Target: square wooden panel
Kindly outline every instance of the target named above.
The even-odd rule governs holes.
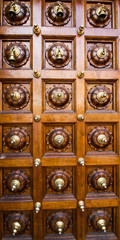
[[[86,91],[85,96],[86,94],[86,99],[85,106],[87,113],[95,112],[99,113],[103,112],[107,112],[118,111],[117,100],[118,102],[118,81],[116,80],[103,80],[97,79],[99,80],[86,80]]]
[[[30,124],[26,125],[14,124],[15,125],[9,124],[5,125],[3,125],[2,130],[3,141],[2,142],[2,153],[8,154],[13,156],[14,154],[18,156],[23,154],[23,153],[32,155],[32,127]]]
[[[95,37],[91,37],[91,39],[86,39],[86,62],[85,60],[86,69],[97,70],[98,70],[117,69],[118,65],[118,61],[116,51],[117,53],[117,44],[116,39],[113,39],[109,38],[106,40],[105,40],[101,38],[99,40],[94,38]]]
[[[62,156],[68,154],[66,155],[72,154],[73,155],[75,151],[74,141],[75,127],[73,124],[51,124],[51,125],[46,124],[44,127],[44,134],[45,154],[55,155],[62,155]]]
[[[20,1],[21,5],[22,3],[24,7],[24,4],[27,8],[28,9],[24,8],[27,14],[24,15],[18,14],[21,21],[18,21],[17,24],[19,26],[30,26],[31,24],[31,6],[32,8],[31,0],[28,0],[24,1]],[[7,17],[5,13],[6,13],[5,8],[8,7],[6,6],[10,4],[10,1],[3,0],[3,1],[1,0],[3,3],[2,19],[2,24],[0,25],[7,26],[13,26],[15,25],[16,27],[15,22],[13,17],[13,21],[11,21],[11,17],[9,21],[9,15],[7,12]],[[24,10],[23,11],[24,13]]]
[[[60,81],[56,80],[44,80],[43,83],[43,94],[44,92],[43,99],[43,112],[71,112],[75,111],[75,81],[70,81],[68,80],[64,81],[61,79]]]
[[[112,154],[118,154],[118,144],[117,140],[118,130],[118,124],[114,123],[109,123],[105,122],[107,123],[87,123],[86,126],[86,154],[95,154],[99,155],[103,154],[107,155]]]
[[[65,38],[64,40],[59,38],[60,39],[56,39],[57,38],[53,39],[43,39],[43,46],[44,44],[43,51],[43,68],[48,69],[60,69],[58,70],[65,69],[74,69],[75,67],[75,39]]]
[[[86,27],[90,27],[109,28],[114,28],[116,25],[114,13],[115,11],[115,1],[98,1],[92,0],[94,1],[86,1]],[[104,14],[105,13],[104,17],[101,21],[100,17],[99,8],[102,8],[100,7],[104,6],[102,10],[102,14]]]
[[[10,112],[14,111],[15,113],[20,112],[32,112],[32,101],[33,103],[32,94],[32,84],[31,80],[25,81],[24,82],[16,79],[14,82],[11,80],[5,80],[0,82],[0,86],[2,93],[1,99],[2,98],[0,109],[1,107],[1,111]]]
[[[9,69],[28,69],[32,68],[32,60],[30,54],[31,56],[31,40],[17,39],[5,39],[7,40],[2,40],[2,49],[3,53],[2,62],[2,68]],[[20,53],[19,54],[21,55],[16,56],[16,57],[15,61],[11,61],[11,63],[9,62],[10,56],[11,58],[13,54],[10,54],[11,49],[16,46],[17,48],[21,47]],[[16,61],[16,60],[19,56],[19,62]],[[8,56],[6,56],[6,52],[9,52]],[[9,50],[9,51],[7,50],[8,48]],[[22,52],[22,56],[21,54]]]

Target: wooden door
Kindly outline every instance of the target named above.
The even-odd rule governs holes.
[[[5,240],[9,239],[32,240],[54,240],[58,239],[75,240],[89,240],[96,239],[110,240],[120,239],[120,217],[119,196],[120,192],[119,181],[120,172],[119,153],[119,115],[120,111],[119,92],[119,38],[120,34],[119,19],[119,0],[100,1],[94,0],[67,0],[63,1],[43,0],[33,0],[15,1],[1,0],[0,7],[0,47],[1,51],[0,66],[0,183],[0,239]]]

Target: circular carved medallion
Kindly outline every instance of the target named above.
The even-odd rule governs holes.
[[[112,59],[113,59],[112,53],[109,48],[110,47],[105,46],[105,44],[97,43],[99,44],[96,44],[92,45],[88,51],[87,56],[88,60],[90,64],[91,65],[96,68],[102,68],[111,67],[112,63]]]
[[[55,26],[63,26],[67,24],[70,20],[71,16],[71,9],[63,3],[58,1],[59,2],[56,2],[52,4],[47,8],[46,12],[46,16],[49,23]]]
[[[19,193],[19,194],[27,190],[30,186],[30,178],[26,172],[22,170],[13,170],[9,172],[8,172],[5,177],[4,180],[4,187],[8,189],[10,191],[14,193]],[[17,185],[14,184],[15,180],[17,180],[19,184],[18,188]]]
[[[68,88],[67,88],[63,85],[54,85],[53,88],[49,88],[47,91],[46,95],[46,99],[49,106],[53,108],[58,110],[66,108],[70,103],[72,98],[71,94],[71,90]]]
[[[103,85],[97,85],[95,86],[88,91],[87,97],[88,101],[91,106],[92,107],[99,110],[107,108],[111,103],[112,101],[112,94],[111,90],[107,87]]]
[[[4,102],[7,106],[7,107],[12,109],[14,110],[18,110],[22,109],[29,103],[30,99],[30,94],[27,89],[27,88],[19,84],[15,84],[14,86],[13,84],[8,86],[7,86],[3,93],[3,98]]]
[[[88,179],[88,185],[93,188],[97,191],[106,191],[106,189],[107,189],[112,185],[113,181],[112,175],[111,174],[107,169],[103,168],[95,168],[97,169],[93,169],[89,174],[88,177],[87,181]]]
[[[72,178],[71,174],[68,170],[60,169],[57,169],[53,170],[48,174],[47,179],[47,188],[48,188],[58,193],[59,194],[63,193],[66,189],[68,190],[72,185]],[[59,188],[60,183],[59,185],[60,180],[59,182],[60,179],[64,181],[62,182],[61,180],[61,185]],[[58,184],[56,184],[57,182],[58,179]]]
[[[94,127],[88,134],[88,142],[91,148],[92,148],[97,151],[103,151],[106,147],[113,142],[113,138],[112,134],[106,127],[98,126],[99,127]]]
[[[99,3],[97,4],[96,4],[89,9],[88,8],[87,14],[87,18],[90,24],[95,27],[104,27],[108,25],[111,19],[111,11],[103,4]]]
[[[11,128],[7,130],[3,137],[3,145],[4,145],[10,150],[14,152],[21,152],[23,151],[27,148],[30,143],[30,138],[28,132],[27,133],[26,129],[19,127],[14,127],[16,128]]]
[[[49,133],[48,133],[46,137],[47,143],[49,145],[49,149],[52,149],[54,151],[59,151],[57,152],[65,151],[68,147],[69,149],[69,145],[71,144],[72,137],[71,135],[66,129],[62,128],[54,128],[52,129],[51,129]]]
[[[29,59],[30,55],[30,53],[27,47],[21,43],[19,42],[12,42],[8,44],[3,50],[3,57],[6,63],[11,66],[17,68],[17,67],[21,67],[26,64]]]
[[[28,18],[29,20],[30,13],[29,8],[24,4],[17,1],[18,2],[12,2],[6,5],[4,9],[3,10],[4,20],[5,18],[6,22],[12,25],[19,26],[17,25],[22,25],[27,22]]]
[[[46,60],[47,60],[50,65],[56,68],[60,68],[64,67],[69,64],[69,61],[70,63],[72,57],[72,53],[64,43],[60,42],[59,43],[55,43],[48,48],[45,53]]]
[[[56,210],[52,212],[48,215],[47,222],[47,224],[48,228],[49,228],[54,232],[58,234],[59,233],[57,227],[56,228],[56,223],[59,221],[63,222],[63,226],[62,233],[66,232],[72,225],[72,219],[71,215],[66,211],[64,210],[56,211]]]

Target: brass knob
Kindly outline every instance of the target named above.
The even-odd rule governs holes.
[[[97,54],[98,58],[103,59],[105,58],[106,54],[106,49],[104,48],[99,48],[97,52]]]
[[[55,225],[56,228],[60,236],[62,234],[64,226],[64,222],[62,221],[57,221]]]
[[[37,214],[39,212],[41,207],[41,203],[40,202],[36,202],[35,205],[35,210]]]
[[[58,5],[54,7],[54,12],[57,16],[58,17],[63,17],[64,13],[64,11],[63,6],[59,3]]]
[[[19,101],[20,97],[21,97],[19,92],[17,91],[15,91],[11,93],[11,99],[15,101]]]
[[[105,232],[106,232],[106,221],[103,219],[101,219],[97,221],[97,225],[99,228]]]
[[[79,36],[80,36],[84,34],[84,26],[82,25],[78,28],[77,33]]]
[[[106,135],[102,134],[101,134],[97,137],[97,141],[101,144],[106,144],[107,143],[107,139]]]
[[[19,13],[21,10],[20,5],[16,4],[17,3],[12,2],[10,6],[9,13],[10,16],[13,17],[15,17],[18,13],[19,15]]]
[[[79,157],[78,162],[81,166],[84,166],[85,165],[85,161],[84,158],[80,158]]]
[[[38,24],[35,24],[33,30],[33,32],[37,35],[41,34],[39,33],[41,32],[39,27]]]
[[[19,48],[15,47],[13,47],[10,49],[9,60],[11,62],[15,62],[17,57],[20,55],[20,51]]]
[[[54,142],[58,145],[59,145],[63,144],[64,140],[64,137],[61,135],[56,135],[54,138]]]
[[[77,118],[78,118],[79,121],[83,121],[84,119],[84,115],[83,114],[79,114]]]
[[[12,227],[13,235],[14,235],[20,231],[21,229],[21,224],[18,222],[13,222]]]
[[[101,187],[107,188],[107,182],[106,178],[102,177],[101,177],[97,180],[97,184],[100,188]]]
[[[106,17],[106,13],[105,6],[103,4],[102,6],[97,8],[96,11],[97,16],[101,18],[105,18]]]
[[[57,60],[60,61],[63,59],[63,55],[64,53],[62,48],[56,48],[54,52],[54,54]]]
[[[55,181],[55,186],[60,190],[61,190],[65,183],[63,179],[61,178],[57,178]]]
[[[10,142],[11,144],[16,146],[19,145],[20,141],[21,141],[19,136],[18,135],[14,135],[10,138]]]
[[[84,71],[80,71],[79,73],[78,71],[77,77],[80,79],[84,77]]]
[[[84,212],[85,206],[84,205],[84,201],[80,201],[78,202],[78,206],[82,211],[83,212]]]
[[[11,190],[13,191],[19,189],[20,185],[20,181],[17,180],[17,179],[13,179],[15,180],[12,180],[11,185]]]
[[[41,118],[40,115],[36,114],[34,117],[35,122],[39,122]]]
[[[57,91],[54,95],[55,100],[59,101],[64,99],[64,93],[60,91]]]
[[[40,76],[41,76],[39,71],[35,70],[34,71],[34,77],[36,78],[40,78]]]
[[[40,165],[41,161],[39,158],[36,158],[34,161],[35,168],[36,167],[38,167]]]
[[[104,102],[107,96],[108,95],[104,92],[98,92],[97,97],[98,101]]]

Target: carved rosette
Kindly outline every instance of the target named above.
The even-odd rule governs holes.
[[[103,150],[109,146],[109,145],[113,143],[113,138],[112,134],[107,128],[102,126],[97,126],[99,127],[95,127],[91,130],[90,131],[88,134],[88,142],[91,148],[92,148],[97,151],[105,151]]]
[[[87,179],[89,187],[93,188],[94,190],[98,192],[101,191],[105,191],[111,186],[113,182],[113,178],[111,174],[107,169],[103,168],[95,168],[97,169],[93,169],[89,174]],[[100,183],[100,179],[103,180],[103,184],[98,184]]]
[[[58,231],[56,227],[56,223],[59,221],[62,221],[64,224],[62,231],[62,233],[64,233],[70,229],[72,225],[72,218],[70,214],[71,213],[66,212],[68,211],[62,210],[58,210],[60,211],[54,210],[56,211],[53,211],[48,215],[47,220],[47,225],[49,229],[58,234]]]
[[[71,9],[62,2],[58,1],[59,2],[56,2],[52,4],[47,8],[46,13],[46,17],[49,23],[55,26],[63,26],[65,25],[70,21],[72,13],[71,15]]]
[[[21,25],[25,24],[28,20],[30,15],[30,11],[28,7],[23,3],[16,1],[18,2],[14,2],[14,1],[12,2],[7,4],[3,10],[3,14],[4,18],[6,21],[8,23],[15,26]]]
[[[90,228],[92,228],[93,231],[102,231],[102,230],[99,225],[98,222],[101,219],[105,221],[105,223],[106,231],[110,226],[111,224],[112,226],[112,218],[111,214],[108,210],[103,208],[98,208],[100,209],[95,209],[90,212],[88,216],[88,224]]]
[[[112,15],[111,16],[111,11],[104,5],[100,3],[93,5],[92,7],[88,9],[87,13],[87,17],[88,21],[92,26],[97,27],[104,27],[108,25],[111,19]]]
[[[29,59],[30,55],[30,53],[27,47],[20,42],[12,42],[7,45],[6,46],[3,50],[3,57],[6,63],[11,66],[16,68],[21,67],[26,64]]]
[[[72,177],[71,173],[67,170],[61,169],[55,169],[53,170],[48,174],[47,179],[47,188],[56,193],[57,192],[59,194],[64,193],[66,189],[68,190],[71,186],[72,188]],[[59,179],[62,179],[64,184],[62,185],[61,189],[58,188],[55,183],[57,182],[55,181]]]
[[[67,65],[68,65],[72,58],[72,51],[70,50],[69,49],[66,44],[65,44],[61,42],[56,42],[58,43],[52,43],[54,44],[49,47],[48,48],[45,53],[45,57],[49,64],[54,67],[57,68],[61,68],[66,66]]]
[[[18,111],[16,110],[24,109],[22,108],[26,107],[30,100],[30,94],[26,87],[22,86],[24,85],[17,84],[14,84],[7,86],[3,93],[3,100],[4,102],[7,106],[9,108]]]
[[[72,97],[71,89],[65,87],[65,85],[54,85],[51,89],[51,87],[47,90],[46,95],[46,100],[49,106],[53,108],[53,109],[60,110],[65,108],[70,104]]]
[[[90,47],[87,54],[87,57],[90,64],[91,65],[96,68],[104,68],[109,67],[109,69],[112,65],[113,57],[112,51],[109,48],[109,47],[104,44],[98,43],[99,44],[95,44]]]
[[[95,109],[101,110],[106,108],[111,104],[112,100],[112,93],[110,89],[104,85],[97,85],[95,86],[88,91],[87,98],[90,105],[92,107]]]
[[[29,216],[24,212],[12,212],[8,214],[5,219],[5,226],[6,230],[8,230],[12,235],[13,231],[13,227],[14,223],[18,222],[16,223],[20,224],[20,227],[17,233],[15,234],[20,234],[25,232],[26,230],[30,229],[30,225],[31,225]]]
[[[49,149],[50,149],[56,152],[56,151],[59,152],[65,151],[67,149],[71,147],[72,137],[70,132],[64,128],[53,128],[47,133],[46,138],[47,145],[49,145]]]
[[[13,171],[9,171],[6,175],[4,179],[3,185],[4,183],[4,188],[7,188],[10,192],[17,193],[21,194],[22,193],[26,191],[30,186],[30,178],[29,176],[25,171],[21,170],[11,170]],[[19,188],[14,189],[14,191],[12,191],[12,183],[15,179],[16,180],[19,182]]]
[[[22,152],[29,146],[30,142],[30,137],[27,131],[26,130],[26,129],[20,127],[16,127],[14,128],[10,128],[7,130],[6,131],[3,136],[3,145],[7,147],[6,148],[13,152]]]

